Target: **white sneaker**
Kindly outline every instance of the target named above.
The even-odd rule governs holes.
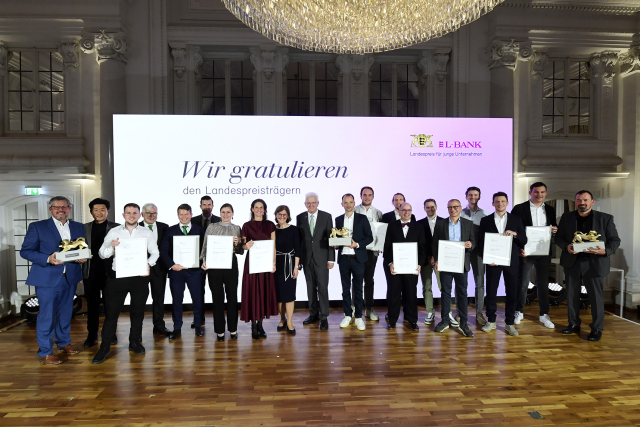
[[[364,331],[365,329],[365,324],[362,318],[358,318],[355,320],[355,324],[358,330],[360,331]]]
[[[452,327],[458,327],[459,325],[459,321],[454,318],[451,312],[449,314],[449,321]]]
[[[344,319],[342,320],[340,324],[340,328],[347,328],[350,324],[352,321],[352,317],[348,316],[345,315]]]
[[[379,317],[373,308],[371,309],[367,309],[366,312],[366,317],[370,319],[372,321],[378,321],[379,319]]]
[[[510,335],[513,336],[518,336],[519,334],[515,327],[512,325],[505,325],[505,332]]]
[[[435,318],[435,314],[433,313],[427,313],[427,317],[425,318],[424,323],[427,325],[432,324]]]
[[[515,319],[514,320],[514,324],[520,324],[524,317],[522,312],[516,311]]]
[[[540,322],[547,328],[551,329],[555,328],[555,326],[553,322],[550,319],[548,314],[546,314],[544,315],[539,317]]]
[[[484,332],[489,332],[496,329],[496,323],[494,322],[488,322],[480,329]]]

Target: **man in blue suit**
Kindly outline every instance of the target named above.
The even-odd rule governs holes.
[[[83,223],[67,220],[73,204],[65,197],[56,195],[49,202],[49,210],[52,218],[30,224],[20,252],[21,257],[33,263],[26,284],[35,287],[40,308],[37,320],[36,335],[39,346],[38,355],[44,365],[56,365],[62,363],[61,359],[53,353],[54,330],[58,351],[70,354],[76,354],[80,351],[70,344],[70,324],[73,307],[73,300],[78,282],[82,281],[82,272],[80,264],[87,260],[78,260],[64,264],[55,258],[62,240],[72,241],[85,236]]]
[[[202,324],[203,313],[204,307],[202,297],[201,279],[202,271],[199,267],[191,267],[180,265],[174,261],[173,236],[199,236],[199,254],[202,248],[204,237],[204,228],[191,222],[192,216],[192,210],[189,204],[182,204],[177,208],[180,223],[169,227],[165,232],[160,247],[160,258],[165,267],[169,269],[170,289],[173,297],[172,314],[175,329],[169,335],[169,340],[174,340],[181,336],[181,329],[183,322],[183,303],[185,284],[188,288],[191,296],[194,316],[195,332],[196,336],[204,336],[204,331]]]
[[[342,205],[345,210],[345,214],[336,217],[336,228],[340,229],[345,228],[349,230],[352,243],[338,248],[338,260],[343,292],[343,305],[345,316],[340,324],[340,328],[346,328],[353,321],[352,314],[355,318],[355,323],[358,330],[365,330],[365,324],[362,318],[363,298],[363,286],[365,270],[365,265],[368,259],[366,246],[374,241],[369,221],[365,215],[354,212],[355,200],[353,194],[345,194],[342,198]],[[353,286],[353,301],[355,308],[355,314],[352,310],[352,303],[351,290]]]

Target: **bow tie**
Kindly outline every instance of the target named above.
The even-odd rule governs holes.
[[[409,223],[403,223],[402,225],[403,229],[404,227],[408,227],[409,225]]]

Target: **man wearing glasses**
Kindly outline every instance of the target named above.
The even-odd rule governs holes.
[[[473,337],[473,333],[468,325],[467,302],[467,276],[470,269],[470,254],[475,246],[475,235],[472,222],[461,217],[461,205],[459,200],[451,199],[447,205],[449,216],[448,220],[439,221],[435,224],[432,249],[435,265],[435,270],[438,271],[438,246],[440,240],[458,241],[464,242],[465,252],[464,273],[456,273],[440,271],[440,280],[442,288],[441,301],[441,320],[435,327],[435,332],[442,333],[451,326],[457,326],[465,337]],[[455,279],[456,303],[460,320],[455,324],[450,320],[452,283]]]
[[[39,310],[36,327],[36,336],[39,346],[38,355],[41,362],[46,365],[56,365],[64,362],[53,351],[54,332],[58,351],[69,355],[79,353],[78,349],[71,345],[70,334],[73,300],[78,282],[82,280],[81,264],[87,260],[78,260],[65,264],[56,258],[62,240],[72,241],[85,236],[83,224],[67,219],[73,205],[66,197],[56,196],[49,200],[49,211],[53,217],[30,224],[20,251],[20,256],[32,263],[26,284],[35,287],[39,305]]]
[[[329,300],[328,290],[329,270],[333,268],[335,259],[335,251],[329,247],[328,240],[332,230],[333,222],[331,214],[318,210],[319,202],[317,193],[308,193],[305,197],[305,206],[308,210],[296,216],[296,223],[300,231],[301,243],[301,249],[300,264],[303,268],[305,278],[307,286],[309,309],[310,315],[303,321],[303,325],[312,324],[320,320],[320,330],[328,330]]]

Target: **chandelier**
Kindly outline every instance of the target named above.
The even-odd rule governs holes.
[[[250,28],[281,44],[305,50],[332,53],[361,54],[386,51],[410,46],[454,31],[488,13],[503,0],[300,0],[223,0],[225,7]]]

